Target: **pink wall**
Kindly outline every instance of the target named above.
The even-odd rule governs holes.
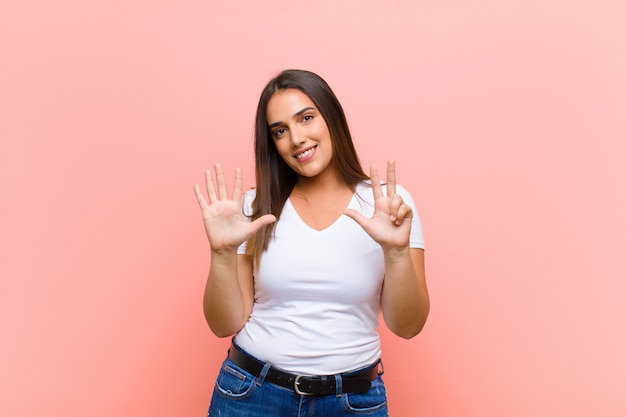
[[[403,1],[227,2],[187,0],[83,1],[0,0],[0,416],[204,416],[212,383],[228,343],[211,335],[202,318],[201,297],[208,264],[208,249],[192,190],[206,168],[219,159],[229,171],[241,164],[252,185],[252,124],[257,95],[271,75],[286,67],[309,68],[326,77],[345,106],[364,165],[398,159],[399,180],[414,193],[423,220],[427,242],[427,270],[433,309],[424,333],[407,343],[382,332],[393,417],[577,417],[626,415],[623,391],[626,380],[626,279],[626,194],[623,187],[626,176],[626,8],[623,1]]]

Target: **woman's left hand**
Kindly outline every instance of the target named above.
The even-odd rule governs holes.
[[[389,161],[387,167],[387,191],[386,196],[383,192],[376,166],[372,165],[370,171],[371,184],[375,203],[375,210],[372,217],[368,218],[354,209],[345,209],[344,214],[352,218],[378,243],[385,249],[396,248],[408,248],[413,213],[411,207],[405,203],[400,195],[396,193],[395,161]]]

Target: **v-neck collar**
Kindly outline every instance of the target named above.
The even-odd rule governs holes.
[[[292,203],[290,197],[286,200],[285,207],[293,212],[294,216],[301,225],[312,232],[317,234],[326,232],[331,230],[343,221],[346,217],[343,212],[330,224],[326,227],[320,230],[314,228],[304,221]],[[356,189],[345,208],[352,208],[354,202],[357,194]]]

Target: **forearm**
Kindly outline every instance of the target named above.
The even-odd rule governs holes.
[[[241,329],[246,319],[246,305],[238,275],[238,257],[235,251],[226,253],[218,253],[212,252],[210,270],[205,289],[203,304],[204,314],[207,322],[213,333],[219,337],[226,337],[232,335]]]
[[[398,336],[409,339],[415,336],[422,330],[428,315],[430,306],[428,293],[425,280],[424,263],[424,252],[420,249],[411,249],[406,248],[384,250],[385,268],[385,278],[381,298],[381,305],[385,321],[390,330]]]

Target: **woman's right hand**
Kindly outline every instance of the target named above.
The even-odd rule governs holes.
[[[231,251],[235,250],[258,230],[264,226],[276,221],[276,217],[271,214],[264,215],[253,221],[249,221],[243,217],[242,212],[241,200],[243,187],[242,172],[240,168],[236,168],[232,197],[228,199],[227,186],[221,164],[215,163],[215,185],[210,170],[205,171],[205,179],[208,202],[197,183],[194,187],[196,197],[201,209],[206,232],[212,251],[217,252]]]

